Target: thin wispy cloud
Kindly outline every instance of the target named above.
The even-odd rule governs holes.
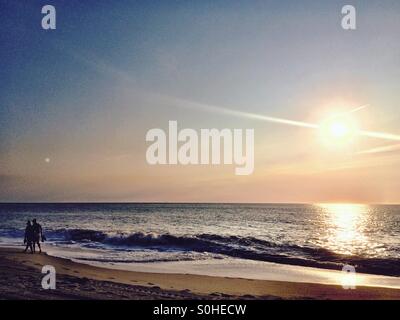
[[[228,115],[269,122],[291,126],[313,129],[321,129],[321,124],[312,123],[296,120],[282,118],[230,109],[225,107],[217,106],[179,98],[153,92],[140,88],[141,92],[163,100],[167,100],[174,103],[176,107],[187,108]],[[96,57],[95,55],[81,52],[80,53],[72,52],[71,54],[80,61],[90,66],[99,72],[107,74],[111,76],[118,77],[123,81],[127,81],[129,85],[137,84],[129,74]],[[400,141],[400,135],[390,133],[360,130],[356,132],[358,135],[372,138],[388,140]],[[364,109],[369,106],[369,104],[365,104],[338,114],[338,116],[357,112]]]
[[[372,148],[370,149],[357,152],[357,154],[367,154],[384,153],[398,151],[400,151],[400,144],[396,144],[392,145],[389,145],[380,147]]]

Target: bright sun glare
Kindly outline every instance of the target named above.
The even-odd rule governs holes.
[[[343,115],[332,117],[326,120],[321,124],[320,129],[321,136],[324,143],[329,146],[338,146],[347,144],[351,142],[356,134],[356,130],[357,132],[355,121],[349,116]]]
[[[340,122],[333,122],[329,127],[329,132],[332,137],[339,138],[345,137],[349,132],[350,131],[348,126],[344,123]]]

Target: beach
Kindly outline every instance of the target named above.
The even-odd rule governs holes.
[[[361,299],[400,299],[400,277],[398,236],[386,237],[388,233],[396,236],[400,215],[400,206],[327,205],[263,204],[185,204],[129,203],[95,204],[0,204],[0,222],[1,298],[8,299]],[[35,218],[41,223],[46,239],[42,244],[43,254],[23,254],[24,223]],[[54,266],[56,273],[56,290],[42,290],[42,267],[46,265]],[[344,267],[354,268],[352,273],[343,272]]]
[[[23,253],[21,249],[9,248],[0,248],[0,299],[7,299],[111,299],[120,299],[145,300],[160,299],[170,300],[177,299],[334,299],[351,299],[355,300],[378,299],[400,299],[400,290],[391,288],[357,286],[356,290],[346,290],[338,285],[329,285],[310,283],[248,279],[187,274],[142,272],[113,269],[100,267],[74,262],[66,259],[50,256],[45,253],[39,254]],[[56,270],[56,290],[45,290],[41,288],[41,281],[43,276],[41,272],[43,265],[53,265]]]
[[[179,314],[163,312],[162,304],[179,311],[179,305],[207,305],[211,310],[188,315],[225,315],[212,305],[263,305],[260,311],[249,307],[246,316],[270,313],[260,301],[279,300],[279,314],[300,309],[286,305],[307,304],[307,314],[321,315],[310,304],[322,300],[368,300],[400,300],[400,139],[398,97],[400,66],[400,0],[366,0],[347,4],[339,1],[65,1],[1,1],[1,18],[0,155],[0,300],[97,300],[93,304],[109,305],[103,300],[128,300],[129,316],[139,314],[134,305],[152,306],[152,317]],[[48,302],[42,308],[24,308],[31,315],[47,310]],[[343,312],[341,307],[329,306],[324,313]]]

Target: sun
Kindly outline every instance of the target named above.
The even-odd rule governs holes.
[[[329,124],[329,134],[333,137],[338,139],[346,137],[350,132],[351,131],[349,127],[346,123],[339,121],[335,121]]]
[[[321,123],[320,128],[320,133],[322,140],[326,145],[331,146],[341,146],[349,144],[353,141],[357,131],[357,127],[356,123],[354,119],[348,115],[339,115],[330,117]]]

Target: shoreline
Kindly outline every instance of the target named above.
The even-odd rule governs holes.
[[[257,280],[216,276],[198,275],[178,273],[164,273],[129,271],[93,266],[47,255],[46,253],[38,254],[22,253],[22,250],[14,249],[0,248],[1,279],[0,288],[0,298],[5,299],[330,299],[348,299],[355,300],[378,299],[400,299],[400,290],[390,288],[357,286],[356,290],[346,290],[338,285],[334,285],[266,280]],[[42,277],[41,268],[45,265],[51,265],[55,267],[57,274],[57,290],[43,290],[40,285]]]
[[[99,261],[89,259],[85,261],[74,258],[75,252],[89,253],[90,249],[86,250],[78,248],[72,249],[58,247],[46,246],[47,253],[51,256],[67,259],[75,262],[102,268],[129,271],[171,274],[187,274],[220,277],[239,278],[254,280],[265,280],[289,282],[322,284],[327,285],[341,285],[349,283],[349,277],[346,277],[341,270],[327,269],[306,266],[254,260],[229,257],[225,259],[217,259],[186,261],[148,262],[140,262],[130,263]],[[400,289],[400,277],[372,274],[360,273],[358,272],[354,278],[356,286],[379,287]]]

